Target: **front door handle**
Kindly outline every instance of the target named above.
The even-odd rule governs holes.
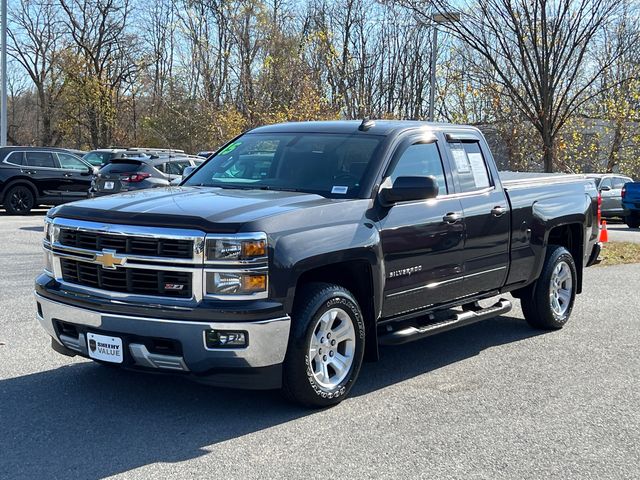
[[[504,207],[500,206],[496,206],[491,210],[491,214],[495,217],[500,217],[504,215],[507,211]]]
[[[452,224],[456,223],[460,221],[462,217],[459,213],[453,212],[448,212],[443,218],[444,223]]]

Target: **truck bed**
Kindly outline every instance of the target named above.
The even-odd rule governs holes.
[[[572,182],[580,180],[594,180],[589,178],[585,175],[579,174],[549,173],[528,172],[499,171],[499,173],[503,186],[508,187],[516,187],[522,185],[534,185]]]

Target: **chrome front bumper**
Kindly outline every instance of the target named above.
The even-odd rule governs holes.
[[[115,335],[119,334],[139,338],[148,337],[170,339],[180,342],[183,356],[167,355],[150,352],[142,343],[128,342],[128,353],[136,366],[161,370],[184,371],[195,373],[203,373],[213,369],[248,367],[253,368],[267,367],[281,364],[284,359],[288,343],[290,320],[288,316],[252,322],[207,322],[181,321],[156,318],[138,317],[103,313],[68,305],[48,299],[36,293],[37,311],[37,319],[43,327],[56,342],[81,355],[89,357],[84,333],[74,337],[58,333],[54,325],[55,320],[81,327],[86,330],[98,333],[102,331]],[[217,330],[245,331],[248,335],[248,346],[243,348],[223,348],[213,349],[207,348],[205,341],[205,331],[210,329]]]

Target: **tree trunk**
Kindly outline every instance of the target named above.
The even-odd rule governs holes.
[[[616,119],[614,133],[606,169],[606,173],[612,173],[615,167],[619,161],[620,152],[622,145],[623,138],[623,134],[622,130],[623,128],[622,121]]]
[[[543,153],[543,157],[544,173],[551,173],[554,171],[555,151],[555,137],[551,133],[550,129],[547,125],[543,125],[542,130]]]

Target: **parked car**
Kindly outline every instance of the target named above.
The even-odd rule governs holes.
[[[22,215],[28,214],[32,209],[40,205],[57,205],[67,202],[87,198],[89,188],[94,171],[91,165],[64,149],[44,147],[5,147],[0,149],[0,202],[8,213]]]
[[[342,122],[284,123],[258,128],[234,139],[175,188],[160,188],[61,206],[49,212],[45,225],[45,271],[35,280],[37,318],[49,335],[57,352],[125,368],[181,374],[213,384],[250,388],[282,388],[286,396],[306,406],[325,407],[345,399],[356,380],[364,357],[377,359],[379,344],[397,345],[509,312],[512,303],[504,297],[485,307],[478,302],[508,292],[520,299],[525,319],[535,328],[560,329],[569,321],[576,295],[582,292],[583,269],[596,261],[599,252],[598,195],[592,180],[579,175],[501,179],[486,141],[477,128],[444,124],[392,121]]]
[[[135,158],[155,156],[165,154],[184,154],[184,150],[149,148],[141,148],[137,147],[133,148],[115,147],[110,148],[98,149],[86,153],[83,157],[84,160],[99,168],[109,163],[113,158]]]
[[[149,188],[169,186],[175,180],[180,181],[184,170],[188,167],[194,167],[202,163],[203,159],[198,156],[179,155],[141,156],[136,158],[122,157],[113,158],[110,162],[102,167],[94,178],[89,193],[90,197],[94,197],[136,190],[140,190]]]
[[[602,201],[601,209],[603,218],[623,217],[624,213],[622,205],[622,189],[625,183],[634,181],[629,177],[617,174],[588,174],[587,177],[595,180],[596,186],[601,195]]]
[[[640,227],[640,182],[628,182],[623,186],[621,196],[622,194],[623,216],[624,214],[625,223],[631,228],[636,228]]]
[[[197,153],[197,157],[198,156],[205,158],[205,159],[215,153],[215,151],[211,150],[213,151],[201,151]]]

